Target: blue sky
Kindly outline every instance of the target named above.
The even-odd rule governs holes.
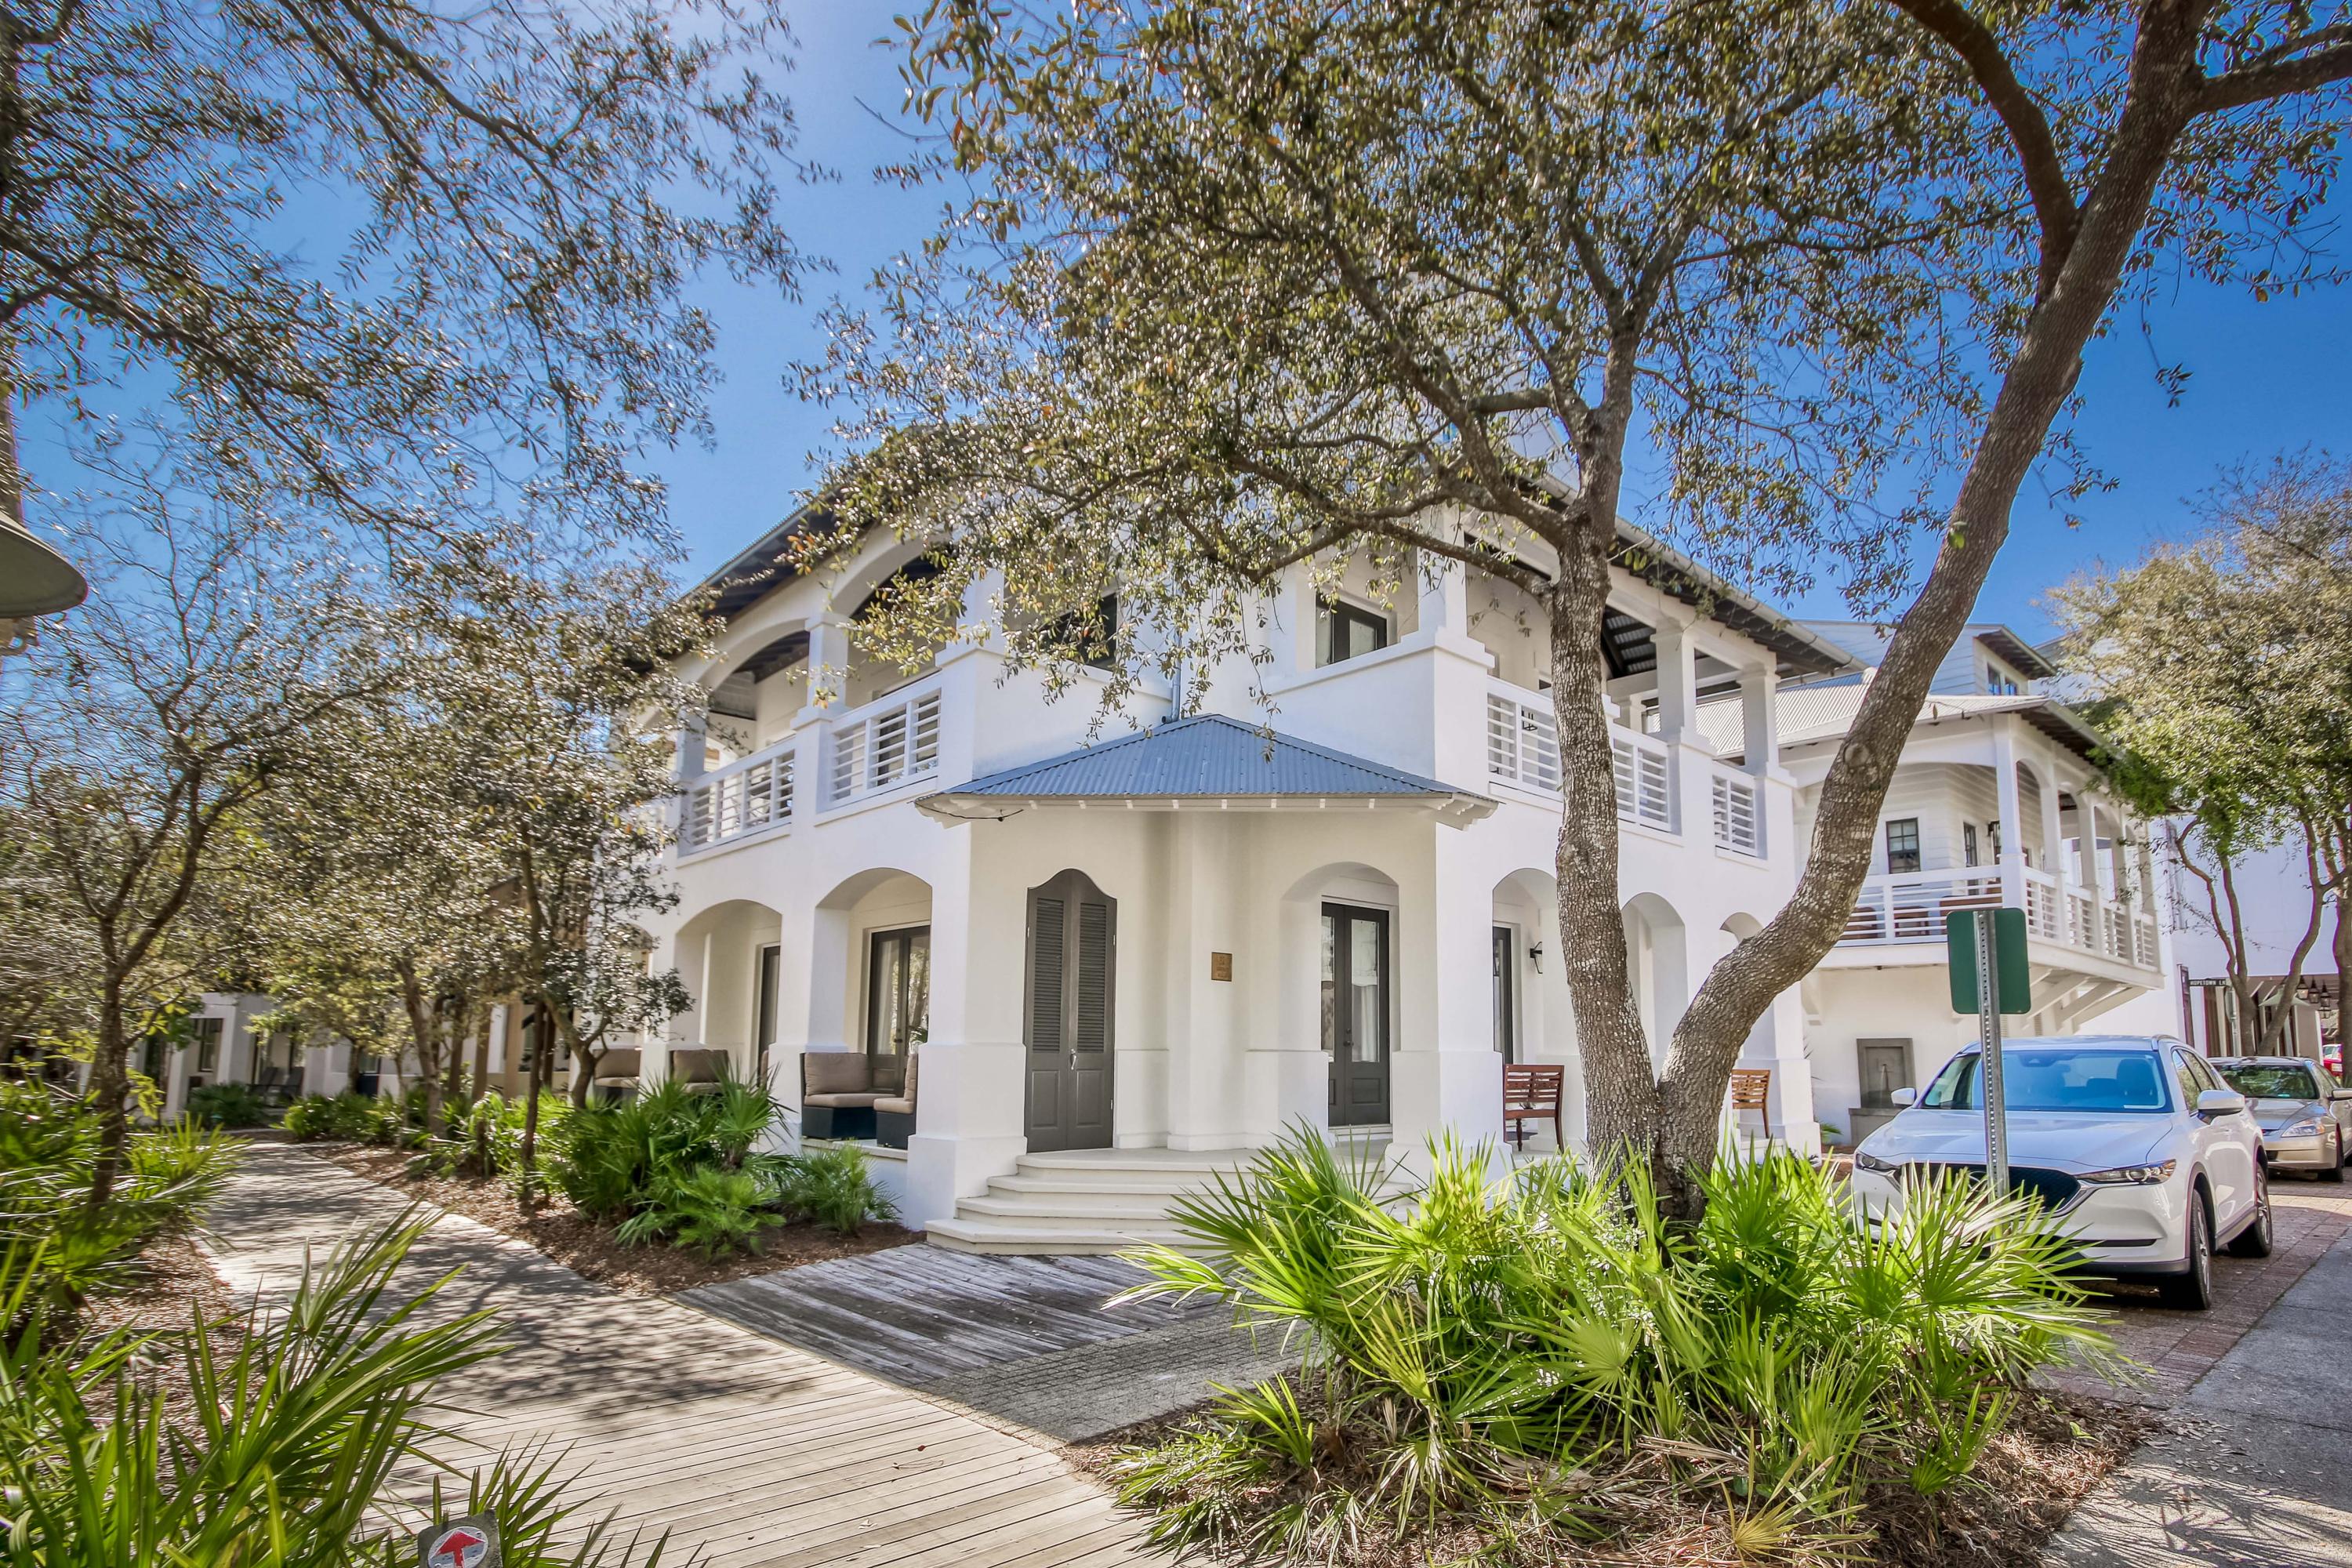
[[[2229,464],[2309,446],[2352,449],[2352,288],[2263,305],[2224,290],[2188,286],[2147,313],[2148,338],[2136,310],[2093,349],[2085,367],[2081,439],[2116,488],[2079,503],[2083,525],[2068,529],[2062,510],[2029,488],[1979,613],[2042,636],[2047,622],[2034,602],[2046,588],[2099,560],[2124,564],[2158,542],[2196,530],[2187,503]],[[799,192],[798,238],[838,264],[838,275],[812,279],[808,302],[860,286],[875,263],[929,232],[941,194],[876,187],[869,171],[906,151],[893,55],[869,46],[887,25],[892,7],[840,3],[814,8],[797,23],[803,54],[791,87],[809,157],[839,171],[840,182]],[[789,509],[814,475],[805,455],[824,442],[824,415],[784,388],[781,368],[793,354],[816,349],[807,310],[715,290],[728,385],[719,402],[716,450],[679,450],[662,462],[695,575],[713,568]],[[2179,407],[2170,407],[2153,374],[2158,361],[2186,364],[2193,374]],[[1848,613],[1834,585],[1824,584],[1792,610],[1827,617]]]
[[[2088,405],[2078,429],[2092,456],[2117,486],[2080,504],[2084,526],[2067,529],[2059,510],[2029,489],[1979,613],[2040,637],[2047,624],[2033,601],[2049,586],[2094,562],[2128,563],[2154,542],[2194,530],[2186,501],[2231,463],[2309,446],[2352,449],[2347,417],[2352,414],[2352,289],[2269,303],[2195,286],[2148,312],[2154,352],[2136,312],[2092,350],[2083,384]],[[787,390],[785,366],[821,346],[812,318],[829,295],[858,291],[875,264],[919,240],[933,226],[943,194],[877,185],[873,167],[908,152],[894,55],[876,47],[900,0],[828,0],[795,20],[802,53],[787,86],[803,132],[801,154],[836,172],[838,180],[795,188],[791,196],[794,237],[838,270],[809,277],[803,304],[715,283],[700,295],[719,322],[725,384],[715,397],[716,446],[655,454],[648,464],[671,484],[673,517],[686,542],[689,576],[704,575],[790,510],[816,474],[810,455],[825,444],[826,414]],[[2186,364],[2193,374],[2179,407],[2169,407],[2152,374],[2158,360]],[[1834,585],[1826,583],[1790,610],[1827,617],[1847,614]],[[43,444],[37,412],[25,431],[30,446]]]

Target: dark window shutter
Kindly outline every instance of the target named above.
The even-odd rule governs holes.
[[[1040,897],[1034,900],[1033,921],[1034,952],[1030,991],[1030,1048],[1034,1050],[1060,1050],[1065,1041],[1066,940],[1066,904],[1062,899]]]
[[[1081,902],[1078,907],[1078,967],[1076,978],[1075,1049],[1083,1052],[1099,1052],[1106,1048],[1108,1035],[1108,994],[1109,965],[1109,910],[1099,902]]]

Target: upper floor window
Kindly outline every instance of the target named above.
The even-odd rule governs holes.
[[[1916,872],[1921,868],[1921,855],[1919,824],[1916,818],[1889,820],[1885,825],[1886,863],[1889,873]]]
[[[1377,612],[1341,601],[1327,599],[1318,602],[1317,643],[1318,666],[1328,666],[1379,650],[1390,643],[1388,620]]]
[[[1986,669],[1986,689],[1991,695],[2017,695],[2020,689],[2017,680],[1997,665],[1988,663]]]
[[[1055,641],[1066,645],[1079,662],[1097,669],[1111,670],[1118,667],[1117,634],[1118,626],[1118,603],[1116,595],[1106,595],[1097,602],[1092,619],[1078,612],[1061,617],[1052,629]]]

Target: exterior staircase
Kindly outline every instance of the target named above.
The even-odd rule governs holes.
[[[1146,1243],[1179,1247],[1184,1238],[1168,1216],[1175,1199],[1248,1163],[1258,1151],[1245,1148],[1198,1151],[1139,1148],[1022,1154],[1012,1174],[992,1178],[984,1193],[960,1201],[953,1216],[931,1221],[925,1233],[931,1244],[970,1253],[1020,1255],[1112,1254]]]
[[[1167,1215],[1178,1195],[1213,1184],[1217,1174],[1237,1169],[1255,1152],[1244,1149],[1189,1152],[1151,1148],[1023,1154],[1013,1174],[992,1178],[984,1194],[960,1201],[953,1216],[931,1221],[925,1233],[932,1244],[965,1252],[1017,1255],[1110,1254],[1147,1242],[1177,1245],[1182,1238]]]

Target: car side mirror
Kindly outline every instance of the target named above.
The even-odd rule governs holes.
[[[2341,1102],[2352,1100],[2352,1088],[2338,1087],[2330,1090],[2327,1097],[2331,1102]]]
[[[1904,1087],[1893,1090],[1891,1096],[1892,1102],[1896,1106],[1902,1108],[1909,1108],[1916,1103],[1918,1097],[1916,1088]],[[2352,1090],[2342,1091],[2348,1098],[2352,1098]]]
[[[2231,1089],[2203,1089],[2196,1098],[2196,1110],[2200,1115],[2213,1117],[2242,1113],[2248,1103],[2244,1095]]]

